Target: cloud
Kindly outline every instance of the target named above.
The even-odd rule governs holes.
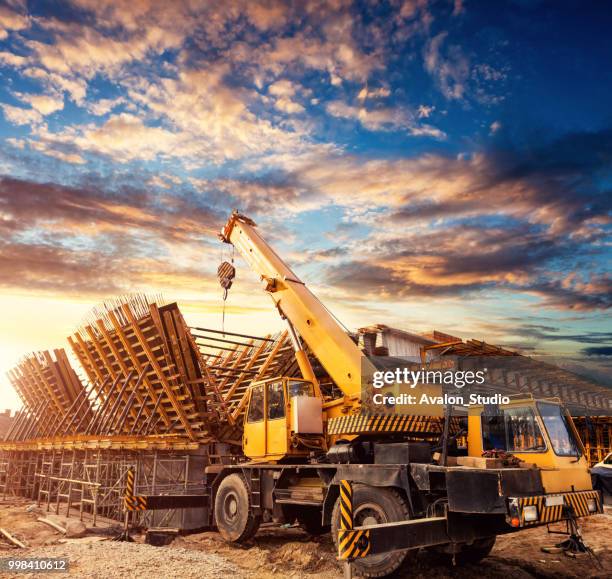
[[[8,66],[17,68],[22,66],[27,63],[27,58],[5,51],[0,51],[0,66]]]
[[[24,12],[25,5],[21,2],[11,2],[9,1],[7,5],[0,5],[0,40],[7,38],[9,32],[25,30],[30,26],[30,19]]]
[[[348,2],[299,3],[243,1],[216,3],[75,0],[69,12],[26,18],[23,3],[0,13],[11,14],[10,40],[0,54],[0,65],[14,68],[9,89],[25,106],[3,103],[2,114],[14,127],[1,161],[3,167],[19,166],[22,175],[47,170],[58,181],[78,182],[78,176],[113,167],[112,185],[120,174],[130,174],[134,189],[111,191],[99,184],[73,188],[32,182],[10,183],[10,193],[23,198],[31,217],[17,203],[2,199],[10,218],[1,222],[11,248],[30,243],[38,253],[51,246],[61,262],[79,245],[84,252],[104,235],[136,257],[150,256],[157,238],[163,250],[180,256],[185,283],[194,282],[195,239],[202,240],[202,222],[215,221],[217,207],[238,206],[287,227],[284,220],[326,205],[355,228],[344,232],[343,247],[311,251],[308,258],[330,268],[339,287],[354,299],[362,286],[369,295],[484,296],[507,291],[541,307],[587,311],[609,307],[610,286],[601,266],[610,223],[610,131],[569,135],[550,143],[528,142],[515,149],[499,137],[486,140],[487,151],[468,140],[440,143],[416,142],[404,152],[382,146],[380,156],[352,154],[354,141],[336,145],[329,137],[335,126],[442,140],[447,136],[431,120],[478,103],[495,104],[491,87],[507,80],[510,70],[498,62],[482,62],[455,31],[466,13],[460,2],[446,7],[444,22],[425,0],[393,3],[382,17],[373,7],[361,12]],[[407,97],[410,85],[396,61],[399,54],[423,59],[423,67],[448,101],[448,108]],[[502,124],[487,110],[484,132],[498,133]],[[66,164],[45,162],[36,152]],[[385,135],[363,141],[364,149]],[[184,179],[168,173],[171,163]],[[141,175],[136,166],[156,169]],[[161,267],[157,281],[171,273]],[[457,156],[457,146],[470,148]],[[421,153],[427,143],[433,153]]]
[[[340,84],[343,80],[358,81],[365,81],[372,71],[382,66],[380,59],[375,55],[367,55],[361,52],[356,46],[345,26],[340,25],[335,29],[340,31],[340,36],[334,40],[320,40],[316,38],[307,37],[302,34],[278,39],[273,42],[271,52],[267,53],[260,63],[274,72],[280,73],[284,68],[293,63],[298,63],[308,69],[327,71],[330,76],[332,84]]]
[[[372,234],[366,245],[369,250],[353,254],[361,257],[339,265],[328,272],[330,283],[360,296],[406,298],[410,297],[431,298],[438,296],[453,297],[478,293],[511,292],[515,295],[538,295],[541,305],[550,309],[582,311],[603,310],[612,307],[612,280],[599,277],[593,273],[587,281],[564,284],[554,280],[558,273],[548,269],[551,263],[571,259],[578,247],[567,244],[559,246],[559,241],[519,229],[496,229],[461,225],[452,227],[447,225],[443,231],[416,231],[402,235]]]
[[[194,288],[212,278],[206,267],[208,246],[202,239],[212,238],[221,225],[220,215],[202,200],[190,199],[178,193],[172,195],[132,190],[109,192],[90,184],[79,188],[0,177],[0,277],[3,288],[98,296],[148,287],[181,289]]]
[[[181,145],[179,136],[175,133],[160,127],[146,125],[140,117],[127,113],[122,113],[111,117],[101,126],[87,125],[79,129],[72,137],[72,141],[78,149],[109,156],[119,162],[124,163],[135,159],[152,160],[159,154],[164,154],[174,150],[179,154]]]
[[[372,231],[349,248],[355,256],[332,271],[329,279],[353,295],[382,293],[386,295],[452,296],[481,292],[505,291],[539,298],[539,305],[560,310],[587,311],[610,308],[611,280],[597,270],[597,262],[605,255],[612,202],[607,190],[597,183],[609,176],[612,134],[608,131],[567,135],[555,141],[533,144],[528,148],[492,150],[489,154],[453,157],[426,155],[410,159],[370,160],[339,153],[276,158],[272,164],[285,166],[285,174],[271,171],[255,189],[252,182],[234,183],[232,194],[249,206],[255,198],[276,199],[288,211],[305,211],[325,203],[324,199],[344,209],[348,218]],[[591,268],[582,263],[579,274],[570,274],[581,260],[594,263]],[[280,185],[271,190],[269,183],[272,178]],[[265,205],[273,212],[272,203]]]
[[[39,123],[42,121],[42,116],[39,111],[32,108],[24,108],[0,103],[0,107],[2,108],[6,120],[15,125],[31,125]]]
[[[418,118],[429,118],[434,111],[435,110],[435,106],[420,105],[417,110],[417,114]]]
[[[391,93],[390,89],[383,87],[372,89],[367,87],[362,88],[358,94],[357,99],[361,101],[365,101],[369,99],[375,99],[384,98],[388,97]]]
[[[443,140],[446,136],[444,132],[437,128],[427,124],[419,124],[415,122],[413,115],[404,109],[387,107],[370,109],[364,106],[355,106],[339,101],[331,101],[326,104],[326,111],[332,116],[340,118],[357,120],[365,128],[372,131],[404,130],[414,136],[425,136]]]
[[[170,174],[162,174],[160,175],[155,175],[147,181],[147,185],[154,187],[158,187],[164,189],[169,190],[183,182],[181,178]]]
[[[582,350],[583,354],[587,356],[606,357],[612,357],[612,346],[603,346],[599,347],[589,347]]]
[[[21,101],[30,105],[35,110],[43,116],[46,116],[64,108],[64,98],[60,95],[33,94],[23,93],[16,93],[15,96]]]
[[[87,91],[87,82],[85,79],[71,75],[63,75],[47,71],[43,68],[35,66],[25,66],[19,64],[22,69],[21,73],[26,77],[40,82],[47,91],[54,92],[66,92],[74,102],[80,105],[84,104]]]
[[[228,159],[262,155],[267,152],[277,150],[295,151],[304,144],[303,136],[291,130],[277,126],[267,119],[257,116],[249,109],[248,102],[254,95],[228,87],[224,80],[229,68],[224,64],[204,70],[188,70],[180,73],[177,79],[164,79],[157,83],[136,82],[131,86],[129,94],[133,101],[147,108],[154,115],[165,120],[177,136],[179,147],[173,149],[174,156],[187,156],[197,159],[219,162]]]
[[[287,22],[288,14],[288,8],[285,3],[278,1],[265,4],[254,2],[248,2],[246,8],[248,17],[253,24],[260,30],[266,31],[272,28],[277,28],[282,26]]]
[[[70,147],[65,150],[61,143],[54,143],[42,140],[28,140],[27,143],[31,150],[35,150],[43,154],[48,156],[70,164],[82,165],[86,163],[86,161],[82,156],[77,153],[70,151]],[[25,145],[25,141],[20,141],[21,149]]]
[[[612,278],[608,275],[589,275],[584,274],[581,276],[571,275],[561,281],[555,280],[548,280],[536,281],[528,290],[544,298],[544,304],[550,308],[580,311],[601,310],[606,310],[612,307]]]
[[[25,35],[0,57],[0,63],[18,69],[20,75],[39,82],[45,92],[39,95],[21,95],[42,116],[61,110],[65,95],[94,116],[112,115],[102,123],[84,123],[39,129],[40,118],[36,113],[6,108],[5,113],[10,122],[33,126],[32,149],[66,160],[89,160],[85,152],[121,161],[179,158],[192,168],[206,163],[257,157],[282,150],[297,154],[312,146],[311,123],[292,118],[305,112],[305,99],[311,100],[311,90],[283,77],[295,78],[300,72],[313,71],[326,75],[331,83],[366,83],[373,72],[382,70],[385,62],[380,47],[361,47],[356,33],[369,31],[362,18],[346,2],[290,6],[282,2],[258,2],[212,3],[194,8],[192,2],[179,0],[170,4],[123,1],[104,3],[87,0],[74,0],[73,17],[36,15],[32,34]],[[119,97],[94,100],[87,97],[87,91],[95,81],[107,79],[120,89]],[[407,128],[417,134],[440,138],[440,131],[430,126]],[[365,99],[383,97],[389,93],[388,87],[367,90]],[[371,126],[386,122],[370,114],[365,122]],[[260,88],[269,84],[268,97],[252,89],[253,84]],[[130,145],[124,148],[117,138],[126,137]],[[125,105],[120,114],[113,114],[120,105]]]
[[[103,116],[109,113],[116,108],[121,105],[126,103],[126,100],[122,97],[111,99],[100,99],[96,101],[91,101],[86,104],[86,108],[88,112],[95,116]]]
[[[30,60],[39,64],[47,70],[60,75],[79,75],[85,78],[90,78],[99,73],[111,75],[120,70],[122,66],[134,61],[143,60],[148,56],[162,53],[166,50],[179,48],[185,36],[173,28],[174,24],[170,21],[164,26],[157,21],[149,21],[150,26],[144,26],[139,32],[131,31],[127,37],[106,35],[103,27],[93,27],[85,25],[81,22],[67,22],[55,20],[45,22],[45,28],[53,33],[53,42],[49,43],[36,40],[28,40],[24,43],[31,52]],[[158,16],[162,16],[165,10],[158,10]]]
[[[34,244],[22,245],[0,242],[0,286],[13,289],[18,288],[29,291],[62,291],[69,295],[74,293],[96,295],[110,294],[125,290],[126,286],[116,280],[125,280],[125,273],[119,264],[98,251],[73,251],[44,244]]]
[[[52,183],[41,183],[5,177],[0,179],[0,206],[7,217],[1,224],[10,231],[34,229],[38,226],[42,231],[61,232],[89,232],[95,235],[99,233],[130,231],[136,233],[148,233],[159,236],[161,240],[186,240],[215,232],[220,224],[216,212],[202,201],[193,200],[178,194],[171,196],[165,195],[161,196],[148,192],[130,189],[117,192],[107,192],[97,186],[70,187]]]
[[[366,275],[356,273],[360,265],[360,261],[354,261],[346,267],[342,265],[333,275],[334,283],[353,289],[357,283],[362,284],[363,290],[373,292],[379,291],[399,297],[453,295],[496,287],[519,287],[529,279],[529,274],[543,261],[563,254],[563,250],[559,250],[553,245],[523,231],[490,228],[464,225],[459,225],[431,231],[417,230],[403,234],[387,232],[371,235],[368,252],[362,253]],[[367,283],[365,278],[373,274],[374,283]]]
[[[297,92],[303,90],[301,87],[297,88],[293,83],[285,79],[274,82],[268,88],[268,93],[274,97],[275,97],[274,106],[279,110],[288,114],[294,114],[303,112],[305,110],[303,106],[293,98]]]
[[[463,98],[466,91],[466,85],[470,71],[470,62],[459,45],[445,45],[448,32],[441,32],[429,41],[425,49],[424,62],[425,68],[436,81],[443,95],[450,100]]]

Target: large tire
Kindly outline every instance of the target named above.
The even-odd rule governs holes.
[[[410,511],[406,501],[399,492],[394,489],[372,487],[356,483],[353,487],[353,519],[355,527],[371,524],[401,521],[410,519]],[[353,564],[354,570],[358,575],[365,577],[384,577],[392,573],[400,567],[408,557],[416,554],[416,550],[411,551],[401,551],[369,556],[363,559],[356,559]],[[338,547],[338,532],[340,525],[340,498],[335,504],[332,516],[332,534],[336,550]]]
[[[216,493],[214,509],[215,520],[219,532],[226,541],[236,543],[242,543],[255,536],[262,518],[254,515],[251,507],[249,491],[246,481],[241,474],[235,473],[223,479]]]

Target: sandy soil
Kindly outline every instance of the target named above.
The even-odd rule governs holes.
[[[339,579],[343,576],[335,560],[332,543],[329,537],[313,539],[297,528],[281,528],[264,524],[253,542],[243,547],[227,546],[215,532],[197,533],[176,538],[170,546],[154,547],[143,544],[143,537],[135,535],[135,543],[118,543],[110,540],[119,530],[114,523],[102,521],[97,528],[80,527],[74,518],[67,520],[34,508],[29,501],[18,500],[0,501],[0,525],[29,546],[24,551],[13,547],[4,540],[0,540],[0,557],[68,557],[71,562],[70,577],[110,579],[123,577],[146,578],[236,577],[267,579],[285,577],[316,579]],[[525,578],[552,579],[599,577],[612,577],[612,509],[608,508],[605,514],[582,520],[582,530],[586,541],[597,554],[603,567],[599,567],[586,555],[571,558],[563,554],[546,554],[540,548],[560,541],[559,535],[549,535],[545,528],[537,528],[498,538],[496,545],[490,556],[477,565],[451,568],[432,553],[423,551],[398,577],[428,578],[435,577],[468,579],[521,579]],[[68,538],[35,519],[40,516],[49,517],[65,526],[69,522],[75,537]],[[0,577],[48,577],[50,574],[8,575],[0,573]]]

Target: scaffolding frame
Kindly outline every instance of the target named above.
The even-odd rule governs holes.
[[[141,494],[204,494],[204,466],[208,461],[208,455],[201,452],[182,451],[130,451],[63,449],[56,449],[49,451],[0,451],[0,491],[3,497],[18,496],[31,499],[46,511],[69,518],[74,516],[96,528],[100,517],[121,523],[124,519],[125,513],[124,503],[125,481],[128,469],[133,468],[136,474],[135,490]],[[183,528],[189,523],[186,509],[163,509],[165,510],[131,512],[131,524],[138,527],[160,527],[169,526]],[[205,527],[208,521],[202,520],[200,527]]]

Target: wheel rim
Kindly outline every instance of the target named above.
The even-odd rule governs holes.
[[[226,521],[232,523],[236,520],[238,512],[238,498],[235,492],[229,491],[225,497],[223,503],[223,513]]]
[[[353,511],[353,521],[355,527],[365,526],[375,524],[385,523],[389,522],[387,514],[381,506],[375,503],[362,503]],[[368,557],[367,562],[363,562],[364,565],[374,565],[384,560],[390,554],[382,554],[380,555],[372,555]]]

